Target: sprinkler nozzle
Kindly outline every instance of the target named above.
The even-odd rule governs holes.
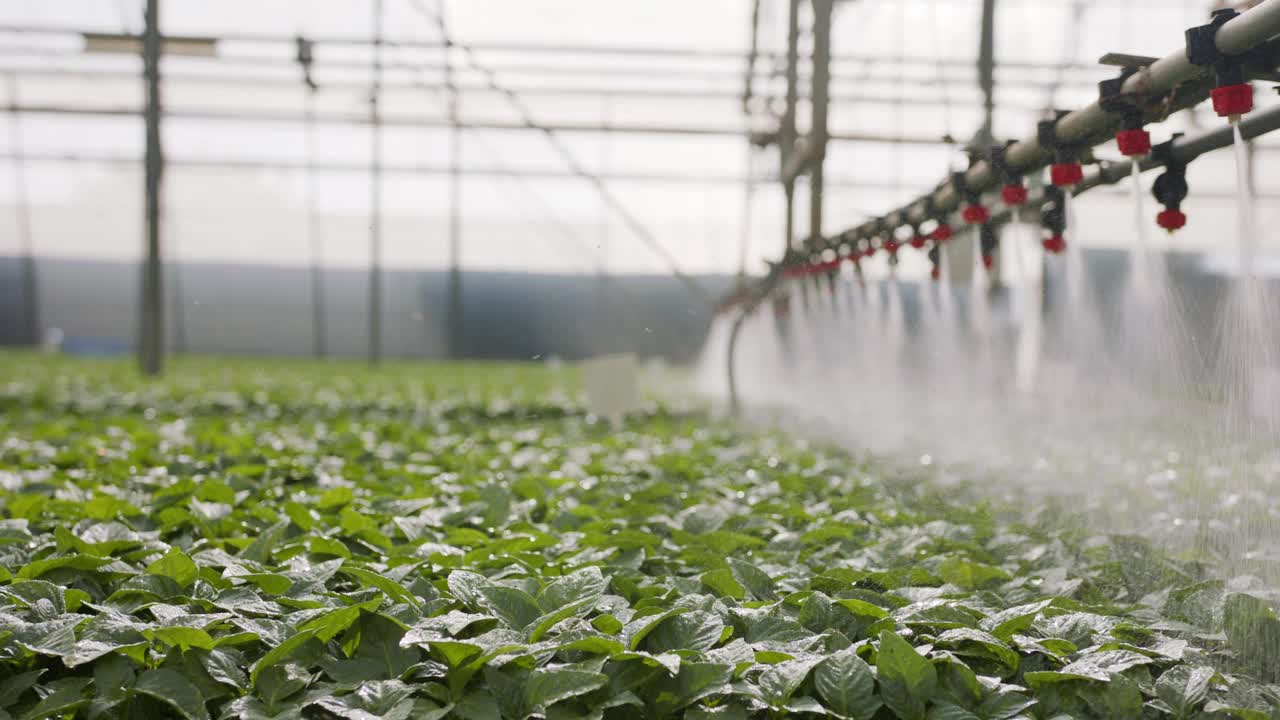
[[[1083,182],[1083,169],[1081,163],[1074,161],[1056,163],[1051,166],[1050,173],[1051,182],[1054,186],[1062,188],[1072,187]]]
[[[934,230],[931,234],[931,238],[938,243],[944,243],[952,238],[954,234],[952,229],[948,223],[943,222],[939,222]]]
[[[1063,235],[1056,234],[1043,239],[1042,244],[1045,251],[1054,254],[1060,254],[1066,250],[1066,241]]]
[[[1150,153],[1152,147],[1150,135],[1147,131],[1140,129],[1122,130],[1116,133],[1117,144],[1121,154],[1127,157],[1141,157]]]
[[[1214,74],[1215,87],[1211,92],[1212,104],[1217,115],[1227,118],[1233,124],[1238,122],[1240,116],[1251,111],[1253,107],[1253,92],[1245,77],[1243,56],[1226,54],[1219,49],[1216,42],[1216,35],[1221,27],[1239,15],[1237,10],[1225,8],[1212,12],[1212,21],[1208,24],[1187,29],[1185,36],[1186,58],[1191,64],[1211,68]]]
[[[966,206],[962,212],[962,217],[967,224],[972,225],[980,225],[989,221],[990,214],[987,208],[979,204],[974,203]]]
[[[1009,206],[1021,206],[1027,203],[1028,193],[1026,187],[1020,184],[1007,184],[1002,187],[1001,196],[1004,203]]]
[[[924,248],[927,242],[927,238],[918,232],[914,234],[909,243],[913,248],[919,250]]]
[[[941,276],[940,269],[935,266],[931,271],[930,276],[932,280],[937,281],[939,280]]]
[[[1187,221],[1186,215],[1178,209],[1169,208],[1162,211],[1156,217],[1157,224],[1162,228],[1171,233],[1185,226]]]
[[[996,145],[991,148],[989,161],[994,171],[1003,183],[1001,191],[1001,198],[1006,205],[1012,207],[1022,206],[1027,202],[1028,194],[1021,174],[1010,167],[1007,156],[1008,150],[1015,142],[1010,141],[1002,146]]]
[[[1217,115],[1228,118],[1230,123],[1237,123],[1242,115],[1250,112],[1253,107],[1253,86],[1247,83],[1242,84],[1214,88],[1211,92],[1212,105]]]
[[[994,262],[994,257],[990,254],[983,254],[981,257],[981,261],[984,268],[989,271],[992,269]]]

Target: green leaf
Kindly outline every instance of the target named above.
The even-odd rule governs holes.
[[[536,602],[543,613],[552,613],[568,605],[597,600],[604,594],[609,582],[608,578],[604,577],[599,568],[594,566],[577,570],[549,584],[537,595]]]
[[[360,619],[356,627],[359,633],[359,644],[353,656],[356,660],[368,660],[378,668],[380,679],[393,679],[399,677],[420,660],[420,653],[416,647],[403,647],[400,643],[406,632],[396,622],[380,614],[366,613]]]
[[[777,596],[774,590],[774,583],[769,576],[754,565],[734,558],[729,558],[727,562],[734,578],[755,598],[761,600],[776,600]]]
[[[1140,665],[1149,664],[1153,662],[1152,658],[1129,650],[1107,650],[1087,655],[1069,664],[1061,670],[1061,674],[1107,682],[1114,674],[1121,673],[1130,668]]]
[[[301,631],[313,631],[316,638],[323,642],[327,642],[348,628],[361,617],[362,613],[375,611],[381,603],[378,599],[368,602],[341,608],[324,613],[303,623],[297,628]]]
[[[1019,666],[1019,656],[1015,651],[1005,645],[993,635],[972,628],[957,628],[945,632],[936,640],[939,646],[952,648],[958,655],[989,659],[1004,667],[997,675],[1006,677],[1016,672]]]
[[[472,643],[457,641],[443,641],[437,640],[427,642],[431,654],[450,668],[459,668],[474,658],[481,656],[484,652],[483,648]]]
[[[402,602],[411,606],[416,609],[421,609],[421,602],[416,598],[402,585],[390,579],[364,569],[348,564],[344,564],[340,572],[348,575],[354,578],[364,585],[378,589],[394,601]]]
[[[586,615],[592,610],[598,600],[598,596],[582,598],[536,619],[531,624],[528,638],[530,642],[538,642],[554,625],[571,617]]]
[[[879,636],[879,647],[876,664],[884,703],[905,720],[922,720],[925,716],[926,703],[932,698],[937,685],[937,673],[931,662],[918,654],[908,642],[893,632],[884,629]]]
[[[179,586],[184,588],[190,585],[197,577],[198,569],[195,563],[180,548],[172,547],[160,558],[146,567],[147,573],[168,577],[177,582]]]
[[[198,648],[211,651],[215,646],[215,641],[207,632],[198,628],[176,626],[178,627],[167,627],[144,631],[144,635],[148,636],[153,639],[181,649]]]
[[[250,669],[250,682],[256,686],[259,674],[265,669],[285,661],[293,654],[314,638],[317,633],[314,629],[297,632],[273,648],[258,660]]]
[[[71,677],[53,681],[46,686],[47,695],[34,706],[19,716],[17,720],[43,720],[44,718],[61,717],[68,715],[81,706],[89,702],[89,698],[85,696],[84,690],[90,682],[89,677]]]
[[[544,708],[567,699],[589,693],[607,684],[609,678],[603,674],[565,668],[537,670],[530,674],[526,688],[528,706],[535,708]]]
[[[674,677],[664,677],[656,683],[654,689],[657,693],[651,705],[656,716],[660,717],[693,704],[708,696],[726,692],[733,676],[734,666],[729,664],[689,662],[680,664],[679,673]]]
[[[0,681],[0,708],[10,708],[16,704],[22,696],[32,688],[36,682],[47,670],[39,669],[15,674]]]
[[[1170,669],[1160,675],[1156,682],[1156,695],[1172,709],[1175,716],[1179,718],[1189,718],[1194,711],[1206,701],[1212,680],[1216,673],[1212,668],[1202,667],[1191,667],[1182,665]]]
[[[116,614],[104,614],[93,617],[86,623],[72,649],[63,659],[63,663],[70,669],[97,659],[108,653],[126,651],[131,648],[145,648],[148,642],[143,632],[148,626],[135,622],[132,618]]]
[[[841,717],[853,720],[870,720],[881,706],[881,702],[874,697],[875,681],[870,668],[854,649],[847,649],[826,657],[814,668],[814,686],[827,708]]]
[[[701,583],[718,596],[732,598],[738,600],[744,599],[746,595],[746,588],[737,580],[729,569],[720,568],[705,572],[700,577]]]
[[[1240,656],[1243,662],[1252,667],[1260,667],[1280,657],[1280,622],[1270,604],[1263,599],[1241,593],[1226,596],[1224,608],[1224,626],[1229,644]]]
[[[14,618],[14,622],[6,622],[0,619],[0,631],[10,631],[14,642],[31,652],[43,655],[66,657],[73,653],[77,643],[74,629],[83,620],[79,616],[62,616],[52,620],[28,623]]]
[[[270,555],[282,541],[287,531],[289,524],[289,520],[282,520],[275,523],[258,534],[254,541],[239,554],[242,559],[255,563],[264,563],[268,561]]]
[[[449,574],[447,581],[448,588],[455,598],[474,611],[488,610],[488,606],[481,592],[482,588],[492,584],[486,577],[477,573],[463,570],[457,570]]]
[[[946,702],[938,702],[933,704],[928,708],[927,717],[928,720],[981,720],[978,715],[962,707]]]
[[[523,591],[515,588],[499,585],[486,585],[479,590],[490,611],[513,629],[521,630],[535,623],[543,613],[535,599]]]
[[[1143,695],[1136,683],[1123,674],[1116,673],[1106,684],[1091,684],[1081,690],[1081,695],[1098,716],[1110,718],[1135,718],[1142,715],[1143,703]]]
[[[713,613],[695,611],[667,617],[649,631],[643,645],[649,652],[658,653],[680,650],[707,651],[719,644],[725,627],[720,617]]]
[[[56,570],[94,571],[115,562],[109,558],[76,554],[33,561],[22,567],[15,577],[22,579],[34,579]]]
[[[785,707],[795,692],[806,679],[813,668],[821,658],[806,658],[786,661],[768,667],[760,674],[757,684],[763,698],[769,705],[775,708]]]
[[[208,720],[209,716],[205,706],[205,701],[199,690],[180,674],[174,671],[162,668],[148,671],[139,676],[131,691],[140,694],[149,696],[165,703],[187,720]]]

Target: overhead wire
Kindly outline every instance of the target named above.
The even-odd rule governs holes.
[[[478,61],[473,50],[469,45],[454,41],[452,46],[460,50],[473,70],[480,73],[493,91],[503,95],[527,126],[540,131],[571,172],[590,184],[628,229],[666,265],[668,272],[681,282],[691,294],[710,305],[711,296],[697,281],[683,271],[673,254],[663,246],[654,233],[616,196],[605,181],[585,168],[573,152],[563,141],[556,131],[537,122],[533,112],[520,96],[499,83],[495,73]],[[410,7],[442,28],[444,18],[418,0],[408,0]]]
[[[564,257],[571,258],[590,256],[593,251],[589,244],[577,236],[570,225],[534,187],[530,179],[502,160],[500,155],[481,133],[464,125],[460,129],[464,131],[498,171],[506,173],[505,177],[516,180],[516,184],[540,209],[559,236],[562,250],[565,243],[574,246],[572,251],[564,251]],[[419,89],[424,90],[442,107],[448,104],[448,97],[440,97],[449,91],[447,86],[432,85],[420,78],[410,83]],[[570,264],[580,270],[593,271],[589,266],[581,264],[573,259]],[[550,236],[545,232],[546,228],[540,228],[544,239],[550,240]]]

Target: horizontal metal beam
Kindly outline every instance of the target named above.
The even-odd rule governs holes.
[[[722,60],[734,65],[744,62],[748,55],[748,49],[655,46],[556,44],[520,42],[478,42],[468,44],[475,52],[529,55],[571,55],[710,60]],[[878,63],[913,66],[950,68],[967,66],[972,63],[972,57],[940,56],[936,54],[891,56],[869,53],[837,53],[832,56],[832,63],[871,64]],[[295,46],[297,39],[295,35],[223,32],[210,39],[223,43],[278,45]],[[79,28],[6,24],[0,26],[0,32],[28,36],[69,36],[82,38],[95,32]],[[1020,70],[1092,70],[1097,66],[1080,63],[1064,63],[1010,59],[1001,61],[1001,67]],[[369,38],[356,36],[307,36],[317,47],[336,46],[369,48],[373,44]],[[400,38],[383,41],[384,47],[405,50],[441,51],[446,46],[438,40],[413,40]],[[782,51],[759,50],[757,56],[763,66],[785,59]]]
[[[651,81],[656,79],[708,83],[716,87],[734,87],[742,76],[727,69],[708,69],[693,67],[647,66],[612,66],[600,63],[540,64],[524,61],[492,64],[491,69],[506,76],[542,76],[562,78],[606,78],[612,81]],[[291,71],[297,63],[289,58],[271,55],[224,55],[214,58],[184,57],[161,63],[167,75],[177,65],[188,67],[195,62],[227,68],[241,68],[247,73],[259,73],[268,69]],[[975,74],[965,65],[950,67],[939,67],[939,71],[901,80],[912,86],[927,89],[941,85],[958,86],[962,89],[973,83]],[[866,65],[854,75],[833,68],[833,85],[843,93],[858,92],[865,85],[875,81],[875,66]],[[365,74],[369,71],[368,63],[348,58],[317,59],[312,62],[318,76],[324,83],[324,74],[339,71]],[[62,49],[45,49],[0,46],[0,55],[26,57],[73,59],[85,58],[79,52]],[[387,60],[383,69],[390,73],[444,73],[445,65],[437,60],[414,62]],[[1042,89],[1051,84],[1047,81],[1017,76],[1000,76],[1000,84],[1027,89]],[[1057,83],[1062,86],[1093,88],[1097,84],[1091,77]],[[758,81],[766,85],[771,81],[782,81],[776,73],[765,71],[756,76]],[[802,73],[798,79],[807,85],[810,81],[807,73]],[[457,72],[474,74],[456,67]],[[901,84],[896,77],[893,84]]]
[[[227,158],[197,158],[165,157],[169,167],[216,170],[320,172],[337,174],[369,172],[368,163],[316,162]],[[744,175],[723,174],[666,173],[611,171],[596,174],[603,180],[663,184],[697,185],[718,184],[741,186],[747,179]],[[93,164],[138,166],[142,157],[116,154],[62,153],[28,153],[21,155],[23,162],[37,164]],[[513,168],[488,166],[463,168],[463,174],[469,177],[551,179],[580,179],[579,175],[565,169],[537,168]],[[383,165],[384,172],[391,174],[434,176],[451,174],[449,165],[434,165],[394,163]],[[861,189],[902,190],[909,187],[906,183],[848,178],[828,180],[828,185]],[[16,161],[18,156],[11,153],[0,153],[0,161]],[[760,177],[757,182],[777,181],[777,178]]]
[[[362,174],[370,171],[367,163],[316,162],[227,158],[198,158],[166,157],[167,167],[202,170],[316,172],[328,174]],[[604,181],[683,185],[721,185],[741,187],[747,176],[730,174],[664,173],[628,171],[610,171],[597,174]],[[20,159],[27,164],[96,164],[134,167],[141,165],[142,157],[116,154],[60,153],[52,152],[15,154],[0,152],[0,162],[14,162]],[[486,166],[463,168],[463,175],[474,178],[565,180],[581,178],[568,170],[547,168],[514,168]],[[845,178],[826,178],[828,188],[898,191],[911,187],[908,182]],[[452,171],[448,165],[393,164],[384,164],[383,171],[391,175],[446,176]],[[1226,133],[1215,131],[1181,141],[1175,154],[1180,158],[1211,141],[1216,148]],[[1126,162],[1107,164],[1105,170],[1087,176],[1083,186],[1092,187],[1105,184],[1099,179],[1128,175],[1130,164]],[[1260,135],[1261,123],[1280,123],[1280,110],[1270,110],[1253,118],[1243,127],[1251,138]],[[1194,198],[1223,200],[1237,197],[1233,191],[1196,189]],[[1280,199],[1280,192],[1262,192],[1255,196],[1260,199]],[[777,182],[779,177],[753,177],[754,182]],[[1114,194],[1124,194],[1128,191],[1116,188]],[[1148,169],[1149,162],[1144,162],[1144,169]]]
[[[543,123],[532,125],[526,123],[462,118],[459,123],[467,129],[486,130],[551,132],[746,137],[752,134],[751,129],[707,126],[689,126],[601,123]],[[281,112],[264,110],[186,109],[169,107],[164,113],[167,118],[224,122],[251,122],[303,124],[306,118],[299,112]],[[96,116],[107,117],[141,117],[141,110],[132,108],[23,104],[10,107],[13,112],[28,114]],[[946,138],[929,136],[885,135],[870,133],[830,133],[830,140],[889,144],[948,145]],[[453,126],[447,118],[384,115],[381,120],[383,127],[446,128]],[[361,126],[370,124],[369,118],[362,113],[317,113],[314,117],[316,123]]]
[[[510,89],[518,94],[529,96],[578,96],[620,98],[723,99],[741,100],[741,92],[724,88],[592,86],[562,85],[517,85]],[[162,79],[165,83],[239,86],[256,88],[297,89],[300,93],[308,88],[297,78],[239,75],[216,75],[207,73],[169,72]],[[136,82],[137,72],[98,68],[7,67],[0,67],[0,75],[66,80],[118,80],[124,82]],[[874,104],[937,107],[941,102],[935,97],[905,97],[885,94],[859,93],[835,93],[829,98],[833,104]],[[382,90],[445,92],[447,86],[443,83],[393,81],[382,82]],[[367,93],[373,86],[368,82],[344,80],[319,83],[318,91],[334,90]],[[463,94],[495,94],[491,87],[483,84],[466,83],[455,85]],[[960,107],[977,106],[982,101],[975,95],[971,97],[949,97],[947,104]],[[1007,103],[1003,106],[1033,112],[1043,109],[1039,105]],[[779,93],[765,94],[755,93],[755,97],[768,101],[783,100]],[[808,91],[799,94],[801,100],[808,100]]]

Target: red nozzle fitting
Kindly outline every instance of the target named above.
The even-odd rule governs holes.
[[[983,206],[979,204],[970,204],[965,207],[962,212],[962,217],[967,224],[974,225],[978,225],[986,223],[989,219],[990,215],[989,211]]]
[[[926,237],[917,233],[911,239],[909,243],[915,250],[923,249],[927,241]]]
[[[1042,244],[1046,252],[1054,254],[1060,254],[1066,250],[1066,242],[1064,237],[1058,233],[1042,240]]]
[[[886,240],[883,246],[886,251],[891,255],[896,254],[900,246],[898,242],[894,239]]]
[[[1162,228],[1171,233],[1185,226],[1187,219],[1185,214],[1179,210],[1170,208],[1164,210],[1158,214],[1156,220],[1158,225]]]
[[[939,280],[941,276],[940,269],[935,266],[931,271],[930,278],[935,281]]]
[[[931,238],[937,242],[943,243],[951,239],[954,234],[950,225],[944,222],[940,222],[931,234]]]
[[[1140,129],[1120,130],[1115,137],[1121,154],[1127,157],[1140,157],[1149,154],[1152,148],[1150,135],[1147,131]]]
[[[981,261],[984,268],[989,271],[992,269],[994,263],[994,259],[993,255],[989,254],[983,254],[981,257]]]
[[[1245,83],[1214,88],[1211,92],[1212,103],[1216,114],[1222,117],[1228,117],[1237,116],[1249,113],[1253,108],[1253,89],[1250,84]]]
[[[1070,187],[1080,184],[1083,180],[1083,169],[1081,163],[1077,162],[1054,163],[1050,170],[1051,183],[1055,186],[1063,188]]]
[[[866,258],[872,258],[876,252],[876,248],[868,246],[863,252],[863,256]]]
[[[1027,202],[1028,194],[1026,187],[1020,184],[1007,184],[1002,187],[1001,196],[1004,203],[1009,206],[1022,206]]]

